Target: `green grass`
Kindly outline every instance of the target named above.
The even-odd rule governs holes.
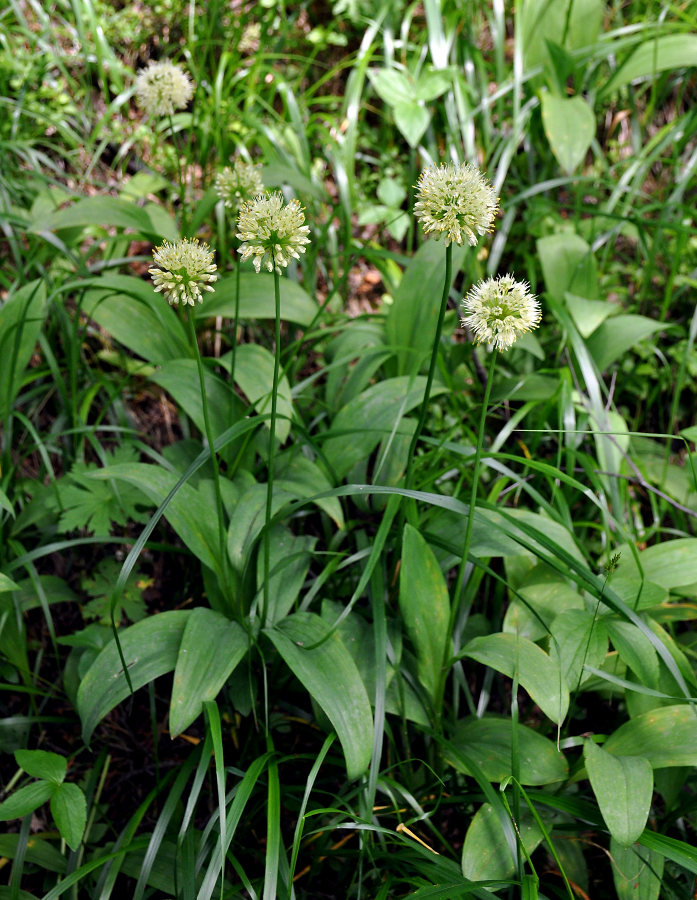
[[[692,625],[697,615],[696,233],[694,220],[696,19],[690,3],[587,0],[391,3],[195,5],[166,0],[143,9],[93,0],[12,4],[0,16],[0,816],[0,898],[443,898],[690,898],[697,874],[697,648]],[[215,175],[235,157],[261,164],[265,187],[301,201],[312,243],[277,277],[239,262],[236,216],[215,195]],[[475,247],[450,247],[424,236],[413,212],[418,176],[427,165],[451,161],[478,164],[502,198],[494,231]],[[480,279],[509,272],[530,284],[543,309],[541,326],[495,357],[459,325],[461,297]],[[152,289],[152,248],[181,236],[210,243],[218,268],[214,291],[185,315]],[[136,70],[166,58],[188,70],[194,99],[170,118],[147,117],[134,100]]]

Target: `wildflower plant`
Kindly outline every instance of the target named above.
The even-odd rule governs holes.
[[[473,247],[478,243],[479,237],[491,232],[498,209],[498,198],[494,189],[478,168],[468,163],[458,165],[448,163],[426,168],[419,177],[414,214],[421,222],[425,234],[432,234],[437,239],[444,238],[446,246],[453,242],[460,245],[467,243]]]
[[[475,342],[488,344],[498,350],[508,350],[520,335],[537,327],[540,321],[541,313],[539,302],[531,292],[527,283],[517,281],[509,274],[496,278],[490,278],[474,286],[463,300],[463,307],[465,314],[461,323],[473,331]]]
[[[284,205],[283,195],[279,192],[260,195],[243,203],[238,216],[238,238],[242,242],[238,250],[243,261],[252,258],[256,272],[260,273],[262,264],[274,277],[275,317],[274,365],[271,398],[268,473],[264,536],[264,572],[262,620],[263,625],[269,606],[270,560],[270,531],[273,495],[276,417],[280,364],[280,322],[281,318],[280,297],[280,281],[281,267],[287,267],[292,258],[299,259],[309,241],[309,227],[304,224],[305,220],[304,212],[298,201],[293,199]]]
[[[284,205],[283,195],[279,192],[257,196],[253,199],[242,203],[238,219],[238,231],[237,236],[242,243],[239,249],[243,262],[251,257],[258,274],[263,266],[270,272],[280,273],[282,267],[287,267],[292,258],[299,259],[309,241],[309,227],[304,225],[305,217],[300,202],[294,199]]]
[[[153,253],[154,267],[148,270],[152,277],[156,292],[162,292],[171,305],[186,304],[193,306],[203,301],[203,292],[213,292],[212,284],[217,280],[217,267],[213,261],[213,254],[206,243],[202,244],[195,239],[184,239],[171,243],[165,240]]]
[[[185,108],[193,96],[194,86],[187,72],[177,65],[167,60],[156,62],[151,61],[147,67],[138,71],[135,84],[136,104],[150,116],[168,117],[178,110]]]
[[[261,165],[247,163],[238,158],[234,162],[232,166],[227,166],[218,173],[215,182],[215,190],[227,209],[237,212],[244,201],[250,200],[259,195],[263,194],[264,188],[261,173]]]

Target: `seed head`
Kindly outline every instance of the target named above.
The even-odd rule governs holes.
[[[504,275],[498,278],[490,278],[472,287],[463,301],[463,309],[466,314],[462,320],[462,325],[471,328],[477,343],[485,342],[500,350],[507,350],[513,345],[518,336],[538,326],[541,318],[540,304],[531,292],[527,283],[517,281],[510,275]]]
[[[282,267],[287,267],[292,258],[299,259],[301,253],[305,252],[305,245],[309,243],[309,228],[303,224],[305,220],[304,212],[298,201],[294,199],[284,206],[283,195],[279,192],[271,194],[265,193],[243,203],[239,212],[237,237],[243,242],[239,248],[243,262],[252,256],[255,269],[259,272],[262,265],[270,272],[275,270],[280,273]]]
[[[261,176],[261,166],[248,164],[240,159],[236,159],[231,167],[226,167],[216,176],[215,188],[218,195],[226,207],[237,212],[243,202],[263,193],[264,189]]]
[[[150,61],[148,68],[140,69],[137,75],[135,85],[136,104],[151,116],[170,116],[177,110],[185,107],[193,95],[194,88],[188,74],[180,67],[167,60],[159,62]]]
[[[445,237],[446,247],[451,241],[460,244],[468,243],[473,246],[478,243],[478,235],[483,235],[493,230],[493,224],[498,208],[498,199],[492,186],[478,168],[467,163],[460,165],[448,163],[426,168],[422,173],[417,184],[417,201],[414,208],[415,217],[421,219],[424,233],[433,233],[436,238]]]
[[[202,291],[213,292],[212,283],[216,281],[216,266],[213,262],[213,254],[206,243],[200,244],[196,238],[180,240],[174,243],[164,241],[153,253],[154,262],[157,267],[148,270],[152,277],[156,292],[162,292],[172,306],[181,302],[192,306],[203,301]]]

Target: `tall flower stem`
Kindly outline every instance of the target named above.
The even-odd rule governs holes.
[[[425,424],[432,385],[434,378],[440,344],[443,323],[446,311],[452,277],[452,243],[448,243],[446,250],[446,258],[445,277],[439,313],[425,389],[420,411],[418,422],[411,441],[408,454],[405,482],[405,488],[410,489],[412,485],[413,463],[417,445]]]
[[[278,270],[274,265],[274,283],[275,315],[274,338],[275,345],[273,379],[272,383],[271,412],[269,442],[267,493],[266,502],[263,555],[264,567],[263,604],[261,619],[262,627],[266,622],[270,601],[270,525],[272,514],[275,453],[275,438],[277,411],[277,401],[280,367],[281,334],[280,329],[281,312],[280,295],[280,275]]]
[[[230,584],[228,573],[227,546],[225,521],[218,458],[215,450],[205,383],[204,371],[196,334],[193,316],[187,305],[185,308],[185,317],[187,324],[190,342],[195,354],[198,372],[203,411],[205,436],[210,450],[213,470],[219,537],[219,552],[223,590],[227,603],[231,599],[228,595]]]
[[[440,720],[451,652],[451,643],[454,630],[460,611],[461,596],[471,541],[478,488],[478,484],[488,406],[493,382],[495,366],[499,350],[494,349],[491,353],[480,416],[473,469],[472,486],[461,560],[453,592],[446,644],[438,695],[437,714]]]
[[[180,155],[179,142],[174,127],[171,113],[168,117],[173,144],[175,152],[177,167],[180,200],[181,224],[181,232],[183,236],[185,232],[186,216],[186,189]]]
[[[237,348],[237,339],[239,323],[240,284],[241,264],[235,253],[235,283],[234,306],[233,329],[232,334],[233,340],[231,354],[231,366],[230,373],[231,383],[234,391]]]

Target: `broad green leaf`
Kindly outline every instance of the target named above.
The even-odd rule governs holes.
[[[647,338],[656,332],[665,328],[665,324],[643,316],[629,314],[618,315],[603,322],[588,340],[587,346],[600,371],[605,370],[639,342]]]
[[[640,839],[639,843],[683,867],[693,874],[697,874],[697,848],[681,840],[651,831],[645,830]]]
[[[564,46],[571,50],[587,47],[595,43],[602,25],[604,6],[603,0],[526,0],[522,5],[519,26],[522,32],[525,68],[528,69],[546,62],[548,57],[547,40],[560,44],[565,35]]]
[[[575,690],[589,675],[583,672],[584,664],[600,668],[608,650],[608,639],[604,621],[586,610],[572,609],[561,613],[554,620],[551,627],[550,657],[558,659],[566,682],[571,690]]]
[[[192,612],[183,610],[171,610],[150,617],[118,632],[122,650],[133,688],[137,689],[175,668],[180,644],[186,621]],[[88,744],[95,727],[111,710],[129,695],[129,687],[125,677],[115,640],[112,639],[96,658],[81,681],[77,696],[77,709],[82,721],[84,742]]]
[[[50,806],[52,815],[61,835],[72,850],[76,850],[80,845],[84,833],[86,821],[86,801],[84,793],[75,783],[63,783],[58,785],[51,799]]]
[[[452,75],[447,71],[435,69],[422,71],[417,80],[415,93],[419,100],[429,102],[436,99],[448,90],[452,85]]]
[[[552,659],[535,644],[525,638],[510,634],[497,633],[475,638],[466,645],[462,654],[496,670],[511,678],[516,674],[520,684],[540,708],[544,714],[557,724],[561,724],[567,712],[569,701],[569,693],[558,663]]]
[[[243,272],[240,277],[239,315],[243,320],[256,319],[273,320],[275,316],[274,281],[273,275],[265,273]],[[280,278],[281,319],[303,326],[308,326],[317,315],[318,305],[298,283],[287,278]],[[214,283],[215,291],[206,295],[204,302],[194,309],[194,315],[198,320],[218,316],[234,321],[235,309],[235,276],[228,276]],[[227,322],[224,327],[232,328],[232,322]]]
[[[612,734],[604,744],[604,750],[618,756],[631,756],[640,748],[642,756],[648,759],[654,769],[672,766],[697,766],[697,715],[690,705],[674,705],[653,709],[638,716],[625,723]]]
[[[460,749],[479,766],[486,777],[492,782],[498,783],[512,773],[513,724],[509,718],[485,716],[481,718],[470,717],[458,723],[451,741],[452,745]],[[553,742],[520,723],[517,727],[517,734],[520,774],[520,782],[525,785],[546,785],[565,780],[569,771],[565,758]],[[457,758],[449,759],[446,749],[444,756],[456,768],[470,775]]]
[[[516,583],[509,582],[510,587],[515,589],[515,596],[509,605],[504,618],[503,631],[521,635],[533,641],[537,641],[547,635],[556,617],[566,610],[584,610],[584,601],[577,589],[571,586],[563,576],[544,565],[533,565],[524,578]],[[515,560],[527,561],[528,557],[514,556],[507,559],[506,568],[509,578],[516,565]]]
[[[405,415],[422,401],[426,378],[422,376],[411,378],[403,376],[378,382],[342,408],[335,418],[323,446],[324,453],[337,477],[342,479],[356,463],[367,459],[380,441],[392,432],[400,415]],[[445,386],[434,384],[431,396],[436,396],[445,390]]]
[[[594,112],[581,96],[560,97],[545,91],[541,96],[542,119],[545,132],[553,153],[563,171],[569,175],[585,160],[587,152],[595,135],[596,124]]]
[[[496,880],[509,879],[515,872],[516,860],[507,841],[499,820],[492,806],[486,802],[477,812],[471,822],[466,834],[462,854],[462,870],[465,877],[475,881],[487,879]],[[529,855],[541,842],[544,836],[537,823],[526,807],[521,812],[521,820],[517,824],[520,838]]]
[[[632,670],[642,684],[653,689],[657,687],[659,672],[659,662],[655,648],[646,635],[633,623],[611,617],[607,617],[604,622],[613,645],[626,665]]]
[[[63,873],[66,868],[66,859],[54,845],[36,835],[30,834],[26,842],[26,861],[38,865],[45,871]],[[0,858],[14,859],[17,854],[19,835],[14,833],[12,834],[0,834]]]
[[[610,316],[617,314],[618,310],[617,306],[607,301],[597,300],[591,300],[566,292],[564,296],[566,305],[577,328],[582,337],[587,338]]]
[[[620,756],[609,753],[599,747],[591,740],[585,740],[584,745],[585,767],[602,815],[613,838],[623,846],[627,847],[634,843],[643,831],[647,821],[653,793],[653,772],[650,762],[642,756]]]
[[[43,779],[50,782],[60,783],[64,780],[67,769],[67,760],[62,756],[52,752],[37,750],[23,750],[15,750],[15,759],[18,765],[30,776]]]
[[[109,196],[93,196],[79,200],[65,208],[54,211],[43,218],[32,223],[32,231],[39,233],[43,231],[58,231],[66,228],[85,227],[113,227],[132,230],[143,237],[159,239],[161,235],[144,209],[129,201]]]
[[[5,821],[20,818],[32,812],[46,802],[53,794],[56,789],[56,783],[40,780],[25,786],[15,791],[5,800],[0,805],[0,821]]]
[[[21,387],[24,374],[35,348],[47,310],[46,295],[46,283],[43,279],[27,283],[9,296],[0,307],[0,398],[0,422],[5,420]]]
[[[427,108],[413,98],[408,101],[395,104],[393,110],[396,125],[411,148],[416,148],[428,127],[431,116]]]
[[[368,69],[368,76],[379,97],[386,103],[391,106],[401,103],[406,103],[414,98],[414,89],[413,80],[396,69],[382,68],[384,69]]]
[[[271,410],[271,392],[273,381],[274,358],[271,352],[258,344],[248,343],[238,346],[235,367],[235,381],[257,412],[269,414]],[[293,410],[290,386],[286,375],[281,375],[278,387],[276,433],[277,438],[282,444],[288,438]],[[219,360],[223,366],[231,367],[231,354],[227,354]],[[270,428],[270,419],[265,421],[265,428]]]
[[[253,484],[246,489],[237,502],[228,530],[227,548],[229,557],[235,569],[239,574],[243,573],[249,554],[265,523],[267,484]],[[293,495],[274,486],[272,501],[272,516],[292,499]]]
[[[190,358],[191,351],[183,324],[172,307],[164,299],[161,293],[155,293],[151,282],[130,276],[107,274],[91,282],[92,286],[85,293],[81,310],[103,328],[118,342],[151,363],[159,363],[178,358]]]
[[[610,843],[609,857],[612,864],[613,880],[618,900],[658,900],[661,890],[665,858],[659,853],[637,844],[626,848],[613,839]]]
[[[418,678],[430,696],[436,698],[445,655],[450,608],[448,592],[444,577],[432,550],[416,529],[408,524],[404,526],[399,588],[399,606],[406,631],[416,652]]]
[[[598,293],[596,264],[590,246],[579,236],[569,231],[543,237],[536,242],[547,291],[558,300],[562,300],[567,292],[594,299]]]
[[[428,357],[432,347],[439,313],[445,270],[445,249],[442,241],[426,240],[420,247],[408,264],[390,307],[385,325],[385,334],[388,344],[394,351],[397,367],[396,375],[416,375]],[[464,249],[453,245],[453,280],[464,259]]]
[[[312,560],[312,553],[317,539],[309,535],[296,536],[285,526],[277,525],[272,528],[270,548],[269,606],[266,610],[266,620],[270,626],[283,619],[290,611],[297,598],[304,583]],[[264,554],[260,552],[257,556],[257,585],[264,586]]]
[[[336,632],[330,633],[330,627],[317,615],[307,612],[290,615],[275,626],[264,631],[294,674],[328,717],[336,731],[344,751],[349,779],[354,779],[364,772],[370,762],[373,740],[373,725],[370,703],[355,663]],[[319,641],[323,641],[319,646],[311,647]]]
[[[663,71],[672,71],[677,69],[697,66],[697,34],[684,32],[679,34],[659,34],[654,38],[641,43],[599,91],[599,99],[634,80],[654,75]]]
[[[164,362],[159,369],[151,376],[151,380],[165,389],[195,424],[201,434],[205,434],[205,425],[197,365],[196,360],[181,358]],[[210,422],[214,440],[243,415],[243,403],[230,385],[204,366],[204,383],[209,406]]]
[[[169,725],[172,738],[178,736],[201,714],[204,701],[214,700],[232,672],[247,652],[249,645],[249,638],[241,626],[211,609],[200,607],[192,610],[187,618],[177,656],[170,704]]]
[[[19,587],[15,581],[14,581],[8,576],[0,572],[0,592],[9,592],[19,590]]]
[[[275,483],[279,488],[299,497],[309,498],[331,490],[332,486],[328,479],[316,463],[309,459],[296,449],[292,449],[287,452],[279,455],[276,460],[275,477]],[[344,516],[338,497],[318,498],[315,503],[321,509],[333,520],[339,529],[344,529]]]
[[[648,609],[659,606],[667,602],[669,598],[669,593],[667,588],[652,581],[644,580],[633,574],[623,572],[625,566],[621,563],[620,571],[612,575],[610,583],[613,589],[630,608],[637,610]]]
[[[185,482],[180,487],[167,508],[165,516],[182,540],[197,558],[216,572],[220,573],[220,565],[218,548],[219,542],[215,510],[201,491]],[[179,475],[154,464],[134,463],[111,466],[94,473],[94,477],[121,479],[140,488],[156,506],[162,502],[179,480]]]

